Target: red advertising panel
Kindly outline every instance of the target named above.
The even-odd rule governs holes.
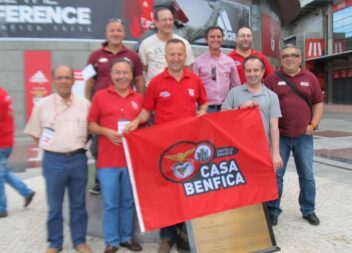
[[[325,40],[321,38],[317,38],[319,39],[306,39],[305,42],[305,59],[320,57],[324,55],[325,55]]]
[[[125,135],[124,144],[141,230],[145,231],[167,226],[195,218],[227,210],[272,200],[277,198],[277,185],[268,144],[259,109],[253,109],[234,110],[206,115],[201,117],[193,117],[162,124],[132,132]]]
[[[352,0],[343,0],[333,5],[333,12],[336,12],[348,7],[352,6]]]
[[[28,120],[30,116],[33,106],[42,98],[52,93],[51,82],[51,55],[50,51],[24,51],[25,76],[25,85],[26,97],[25,95],[26,103],[26,120]]]
[[[270,56],[274,58],[279,58],[280,54],[280,42],[281,30],[279,22],[275,20],[270,16],[268,15],[262,14],[262,51],[265,55]]]

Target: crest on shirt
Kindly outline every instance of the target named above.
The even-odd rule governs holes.
[[[234,62],[236,66],[242,65],[241,64],[241,62],[236,60]]]
[[[279,81],[278,84],[280,86],[286,85],[286,82],[284,81]]]
[[[310,86],[309,85],[309,82],[305,82],[304,81],[300,82],[300,85],[306,87]]]
[[[167,91],[161,91],[159,95],[161,97],[170,97],[170,93]]]
[[[101,63],[104,63],[108,62],[108,59],[104,57],[101,58],[100,57],[98,61]]]
[[[134,101],[131,101],[131,105],[133,109],[137,110],[138,108],[138,103]]]
[[[194,96],[194,89],[188,89],[189,93],[190,96]]]

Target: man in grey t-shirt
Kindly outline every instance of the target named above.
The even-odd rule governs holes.
[[[265,71],[264,61],[257,56],[249,56],[243,63],[245,73],[246,81],[244,85],[237,87],[231,89],[224,101],[222,105],[222,110],[239,109],[259,106],[261,113],[263,122],[266,132],[267,137],[271,144],[271,151],[274,168],[276,170],[282,167],[283,165],[279,150],[279,139],[278,118],[282,117],[279,102],[277,95],[263,85],[261,81]]]

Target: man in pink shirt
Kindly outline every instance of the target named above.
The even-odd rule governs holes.
[[[193,71],[200,77],[205,87],[209,105],[207,112],[213,112],[220,111],[221,105],[223,102],[230,89],[241,84],[236,66],[232,59],[221,52],[221,47],[223,40],[223,30],[217,26],[210,26],[205,33],[205,38],[208,44],[208,51],[197,57],[192,67]]]

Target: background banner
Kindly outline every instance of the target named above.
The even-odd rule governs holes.
[[[26,116],[26,120],[28,120],[31,114],[33,106],[42,98],[52,93],[51,80],[51,55],[50,51],[25,51],[24,54],[25,78],[25,93]]]
[[[0,38],[21,38],[36,39],[40,38],[72,40],[105,39],[105,26],[108,19],[117,18],[123,20],[126,26],[126,40],[136,41],[143,33],[153,27],[153,8],[155,3],[165,3],[169,1],[151,0],[70,0],[10,0],[8,1],[0,1]],[[218,25],[224,29],[224,41],[223,46],[234,47],[236,38],[236,31],[240,26],[249,25],[249,7],[234,0],[173,0],[175,11],[178,21],[174,32],[183,37],[193,44],[205,44],[203,37],[205,29],[211,25]]]
[[[252,109],[236,110],[210,114],[197,118],[189,118],[159,125],[129,133],[124,139],[124,146],[130,173],[138,215],[142,231],[156,229],[206,215],[270,200],[277,198],[277,190],[276,181],[268,144],[263,127],[259,108]]]

